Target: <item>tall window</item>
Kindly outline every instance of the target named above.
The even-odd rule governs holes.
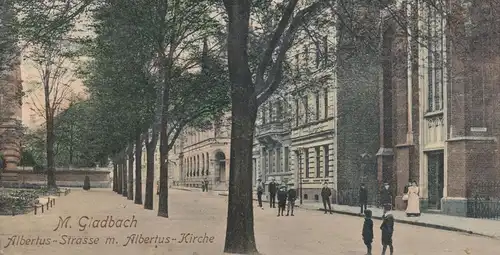
[[[281,164],[281,148],[279,147],[277,148],[276,149],[276,156],[275,154],[276,160],[276,172],[280,172],[282,171]]]
[[[429,112],[438,111],[443,110],[443,84],[444,80],[443,69],[443,37],[444,33],[443,24],[443,19],[433,6],[428,6],[427,9],[428,14],[427,21],[427,47],[428,55],[427,53],[428,61],[427,72],[428,76],[427,107]]]
[[[309,178],[310,177],[309,160],[309,151],[306,147],[306,149],[304,149],[304,153],[305,167],[305,178]]]
[[[324,66],[327,66],[328,64],[328,38],[329,37],[325,36],[323,38],[323,43],[324,51],[323,49],[324,55]]]
[[[300,67],[299,61],[300,63],[300,56],[301,55],[297,54],[295,56],[295,68],[296,74],[298,74],[300,70],[299,65]]]
[[[321,54],[320,43],[318,42],[315,44],[316,48],[316,56],[315,60],[316,68],[318,68],[321,62]]]
[[[320,161],[321,163],[320,148],[321,147],[316,147],[315,150],[316,157],[315,162],[316,167],[315,165],[316,178],[320,178],[321,176],[320,167],[321,169]]]
[[[299,126],[299,115],[300,117],[299,110],[299,100],[297,99],[295,99],[295,126]]]
[[[210,166],[209,163],[210,165],[209,155],[207,151],[206,156],[206,167],[207,165],[206,170],[206,175],[209,175],[210,173],[209,168],[210,170]]]
[[[324,91],[324,115],[325,119],[328,118],[328,106],[329,108],[328,101],[328,88],[325,88]]]
[[[326,145],[323,147],[324,155],[324,176],[325,178],[329,177],[329,149],[328,145]]]
[[[274,172],[274,167],[275,161],[273,159],[274,150],[270,149],[268,155],[269,153],[269,172],[272,173]]]
[[[315,119],[318,120],[319,120],[320,116],[320,95],[319,91],[316,91],[315,96]]]
[[[283,109],[282,103],[279,100],[276,104],[276,118],[277,120],[281,120],[282,119]]]
[[[310,113],[308,101],[308,97],[307,95],[303,97],[304,113],[305,118],[304,123],[304,124],[309,122],[309,111]]]
[[[262,123],[265,124],[266,124],[266,109],[264,105],[262,108],[262,114],[261,112],[262,116]]]
[[[264,171],[267,173],[271,172],[269,171],[268,158],[269,158],[268,155],[268,151],[264,148],[263,150],[264,164],[263,163]]]
[[[289,147],[284,147],[284,172],[288,172],[289,170]]]
[[[269,103],[269,122],[273,122],[274,121],[273,114],[273,110],[272,103]]]
[[[304,57],[305,65],[308,71],[310,69],[308,67],[309,63],[309,45],[307,44],[305,45],[304,46]]]

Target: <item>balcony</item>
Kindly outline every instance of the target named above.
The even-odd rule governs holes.
[[[272,135],[283,135],[288,133],[291,131],[289,123],[276,121],[275,122],[265,123],[267,124],[262,124],[256,127],[256,132],[255,134],[256,138]]]

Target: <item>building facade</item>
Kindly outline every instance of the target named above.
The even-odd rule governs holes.
[[[500,5],[489,1],[465,3],[461,1],[437,1],[436,6],[429,6],[422,2],[402,5],[400,1],[394,1],[392,8],[409,21],[407,28],[397,25],[397,21],[386,11],[383,16],[383,83],[380,101],[380,147],[378,155],[378,181],[392,183],[396,206],[400,209],[405,208],[401,199],[404,187],[410,180],[418,181],[421,192],[421,204],[424,209],[437,210],[453,215],[468,216],[467,199],[475,195],[500,198],[500,190],[484,189],[484,184],[500,181],[499,147],[500,127],[495,123],[500,123],[500,103],[498,35],[489,31],[488,27],[499,25],[489,8],[498,9]]]
[[[171,151],[169,156],[169,160],[174,171],[173,176],[176,185],[195,187],[200,187],[203,180],[208,180],[210,189],[217,190],[228,190],[229,174],[230,144],[230,123],[228,120],[231,116],[227,114],[220,118],[213,126],[202,129],[192,128],[186,128],[178,139]]]

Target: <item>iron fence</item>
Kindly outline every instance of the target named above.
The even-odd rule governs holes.
[[[360,184],[354,185],[350,183],[342,183],[338,185],[337,194],[337,204],[343,205],[354,206],[359,206],[359,198]],[[367,183],[365,182],[364,184],[367,190],[368,196],[367,201],[368,205],[377,205],[378,201],[379,193],[380,189],[377,182],[373,182]]]
[[[479,182],[471,183],[467,185],[466,193],[467,211],[467,217],[476,218],[489,219],[500,220],[500,182],[496,181],[492,181],[488,182]]]
[[[474,218],[489,219],[500,220],[500,200],[489,200],[478,197],[474,198],[467,198],[467,217]]]

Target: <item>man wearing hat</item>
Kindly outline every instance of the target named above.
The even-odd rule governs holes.
[[[328,186],[328,182],[324,182],[321,192],[322,201],[324,206],[324,213],[327,214],[327,205],[328,207],[328,211],[331,213],[329,214],[333,214],[331,207],[330,197],[332,193],[331,194],[331,190]]]
[[[276,199],[277,185],[275,182],[274,178],[272,178],[270,183],[269,184],[268,188],[269,190],[269,196],[270,206],[271,208],[275,208]]]
[[[258,181],[257,186],[257,195],[259,207],[261,207],[261,209],[263,209],[262,202],[262,195],[264,191],[264,186],[261,179],[260,178],[256,181]]]
[[[282,183],[279,188],[278,195],[278,218],[281,214],[281,216],[284,216],[284,211],[286,207],[287,195],[287,188],[285,184],[283,183]]]
[[[390,187],[388,183],[386,182],[383,187],[380,193],[380,204],[382,205],[383,209],[383,213],[384,215],[389,211],[392,209],[392,196],[391,192],[389,188]]]

